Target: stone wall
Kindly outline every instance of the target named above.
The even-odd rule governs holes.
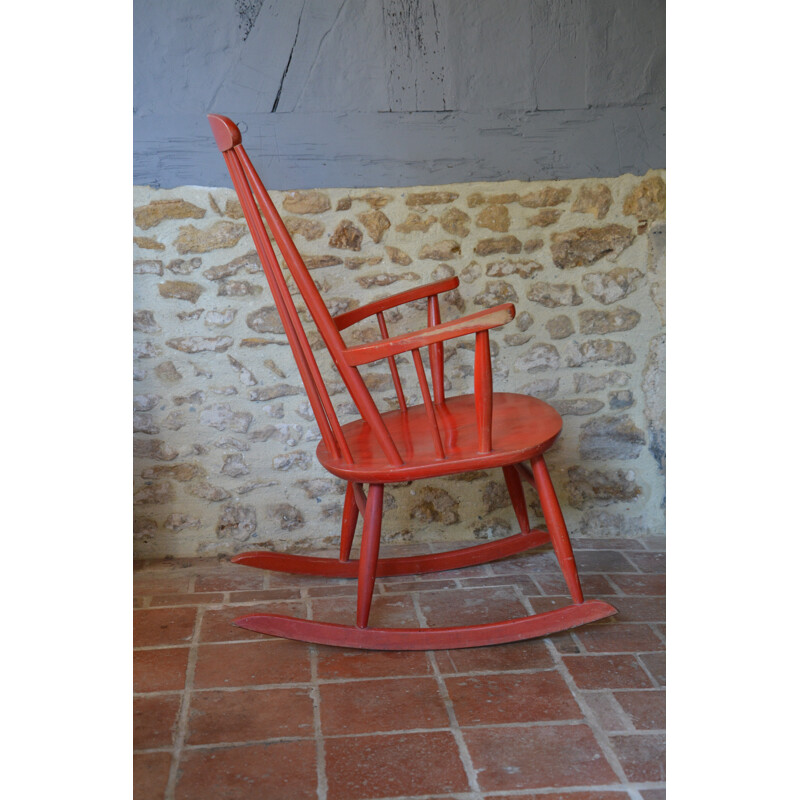
[[[460,287],[443,298],[443,320],[511,300],[517,307],[514,321],[491,333],[496,389],[534,394],[555,406],[564,417],[564,431],[547,459],[572,535],[607,537],[664,533],[665,172],[654,171],[642,176],[539,182],[513,181],[367,190],[330,189],[271,193],[333,314],[423,282],[458,274]],[[337,541],[344,483],[321,469],[313,454],[320,438],[234,192],[230,189],[187,187],[164,190],[134,187],[134,538],[137,557],[229,554],[263,545],[293,550],[330,545]],[[484,539],[513,532],[515,522],[500,470],[387,487],[383,539],[392,542]],[[471,392],[474,336],[445,345],[447,394]],[[324,375],[333,378],[333,400],[342,423],[354,418],[354,409],[317,335],[309,333]],[[385,362],[363,372],[380,408],[392,408],[394,394]],[[424,301],[386,315],[391,333],[426,326]],[[410,357],[398,361],[411,402],[421,400]],[[368,341],[378,335],[376,324],[366,321],[345,332],[346,342]],[[540,516],[530,491],[532,514]]]

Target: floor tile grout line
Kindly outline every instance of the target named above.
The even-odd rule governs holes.
[[[202,606],[217,610],[228,607],[269,604],[298,603],[306,598],[300,594],[290,597],[254,599],[225,599],[209,601],[201,599],[204,593],[195,593],[199,599],[195,602],[177,602],[160,605],[152,605],[153,600],[162,599],[165,595],[134,595],[134,600],[140,600],[142,605],[133,609],[135,611],[147,609],[156,610],[175,608],[189,608]],[[623,591],[614,584],[615,594],[594,593],[597,597],[606,599],[611,602],[615,599],[661,599],[666,595],[662,593],[640,594],[630,594]],[[475,586],[470,585],[464,586],[449,587],[449,590],[471,591],[475,592],[492,588],[518,588],[518,584],[512,580],[508,582]],[[356,591],[354,586],[352,592],[315,595],[309,599],[316,600],[327,600],[354,596]],[[540,584],[535,584],[541,593],[533,596],[542,598],[568,596],[566,593],[558,595],[542,591]],[[448,590],[443,588],[427,589],[421,586],[410,591],[435,593]],[[402,591],[382,591],[380,595],[404,595],[410,592],[407,588]],[[303,587],[299,592],[318,587]],[[221,591],[207,594],[226,594]],[[607,573],[596,573],[603,575],[607,577]]]
[[[328,787],[325,754],[325,744],[322,731],[321,716],[321,695],[319,681],[319,655],[318,646],[309,643],[309,655],[311,686],[310,692],[312,701],[314,722],[314,735],[317,777],[317,800],[327,800]],[[300,591],[304,602],[307,619],[313,620],[313,606],[312,599],[308,594],[307,587],[302,587]]]
[[[651,671],[640,657],[640,653],[637,652],[633,653],[637,663],[644,671],[653,684],[653,688],[665,688],[656,678]],[[665,651],[655,651],[658,653],[665,653]]]
[[[614,772],[622,783],[628,784],[627,777],[617,756],[612,747],[607,735],[600,724],[596,715],[581,696],[573,678],[563,661],[561,655],[550,641],[546,639],[546,644],[550,650],[562,677],[565,681],[584,715],[606,759]]]
[[[471,791],[480,794],[480,788],[476,771],[462,732],[460,728],[448,690],[437,661],[435,651],[427,650],[426,655],[438,687],[439,694],[444,704],[450,725],[450,731],[455,741],[460,759]],[[427,621],[421,607],[418,593],[414,592],[412,596],[415,611],[420,627],[427,627]]]
[[[208,749],[234,747],[256,744],[270,744],[303,741],[313,741],[321,736],[316,732],[305,735],[285,735],[260,739],[249,739],[213,742],[200,742],[196,744],[183,744],[183,752]],[[587,723],[583,715],[580,719],[560,720],[546,720],[518,723],[485,723],[459,727],[465,730],[510,730],[515,729],[524,730],[559,727],[563,728],[578,727]],[[323,738],[334,740],[364,739],[412,734],[447,733],[453,731],[449,725],[447,727],[439,726],[427,728],[410,728],[352,733],[339,733],[329,734]],[[665,729],[620,729],[606,732],[611,735],[643,737],[667,733]],[[157,752],[173,752],[174,746],[137,748],[132,751],[136,753]]]
[[[267,745],[279,743],[304,742],[315,741],[323,737],[316,733],[300,736],[288,735],[258,739],[249,739],[213,742],[200,742],[196,744],[184,744],[183,751],[189,752],[212,749],[237,747],[260,744]],[[583,718],[572,720],[548,720],[526,723],[488,723],[463,727],[467,731],[490,730],[529,730],[539,728],[573,728],[585,725],[587,721]],[[365,739],[436,733],[452,733],[452,727],[439,727],[429,728],[409,728],[400,730],[378,731],[355,733],[329,734],[323,739],[336,740],[344,740]],[[616,736],[629,736],[642,737],[665,734],[665,729],[652,729],[648,730],[619,730],[607,732]],[[175,748],[163,747],[161,748],[140,748],[132,751],[137,754],[152,752],[171,752]]]
[[[564,680],[584,716],[613,772],[626,785],[628,782],[619,760],[593,711],[581,696],[576,684],[563,661],[561,654],[550,638],[546,637],[543,641],[556,665],[556,669]],[[524,607],[532,614],[534,610],[527,598],[520,591],[520,597]]]
[[[613,573],[604,573],[603,576],[609,583],[615,591],[616,594],[622,596],[626,596],[625,593],[618,584],[614,581],[613,577]]]
[[[528,669],[518,669],[512,670],[494,669],[450,672],[446,671],[442,672],[443,676],[449,678],[472,677],[486,676],[499,674],[506,675],[531,675],[543,672],[553,671],[554,667],[533,667]],[[343,683],[355,683],[371,681],[415,679],[430,677],[423,674],[409,674],[381,675],[351,678],[328,678],[320,679],[320,684]]]
[[[382,797],[378,800],[483,800],[483,796],[479,793],[470,792],[459,792],[443,794],[429,794],[431,793],[408,795],[407,794],[388,797]],[[371,794],[367,800],[373,800]]]
[[[610,791],[628,793],[626,794],[637,793],[641,790],[664,788],[664,782],[632,782],[628,784],[615,783],[595,784],[574,784],[562,787],[541,787],[505,790],[491,790],[484,792],[482,796],[483,800],[492,800],[504,798],[524,798],[524,800],[533,800],[540,797],[560,796],[564,795],[568,797],[574,793],[599,792],[606,792]],[[400,798],[383,798],[380,800],[407,800],[401,796]]]
[[[216,742],[204,742],[191,745],[184,745],[184,752],[186,753],[210,750],[231,749],[243,747],[249,747],[257,745],[269,746],[277,744],[288,744],[300,742],[313,742],[317,739],[313,733],[306,736],[282,736],[273,738],[257,739],[250,739]]]
[[[659,631],[657,627],[658,625],[662,625],[667,623],[648,623],[648,624],[653,632],[666,647],[666,635]]]
[[[618,731],[611,731],[605,730],[605,734],[620,733],[624,734],[636,732],[636,729],[630,716],[621,705],[614,694],[613,690],[604,688],[601,692],[597,692],[598,695],[602,694],[608,698],[612,704],[614,710],[617,714],[626,724],[628,728]],[[582,697],[585,697],[589,690],[582,690]]]
[[[646,574],[637,563],[633,560],[627,557],[623,551],[619,551],[623,558],[625,558],[628,562],[633,568],[634,573],[639,574]],[[626,572],[621,574],[631,574]]]
[[[309,654],[311,673],[311,696],[313,705],[314,727],[314,737],[316,752],[317,782],[317,800],[327,800],[328,788],[325,742],[322,730],[321,717],[321,696],[318,673],[319,655],[317,646],[312,644],[309,648]],[[308,615],[312,614],[309,608]]]
[[[276,684],[248,684],[240,686],[225,686],[193,687],[192,692],[197,695],[212,693],[217,693],[234,694],[239,692],[256,691],[268,691],[285,690],[289,691],[308,690],[314,688],[311,680],[303,682],[291,682]],[[149,695],[175,694],[176,692],[164,692],[140,693]]]
[[[618,650],[620,649],[606,650],[600,649],[594,650],[590,650],[583,647],[580,653],[572,654],[567,655],[580,655],[589,657],[600,656],[624,656],[655,655],[665,653],[665,649],[629,650]],[[648,624],[646,623],[629,623],[632,624]]]
[[[280,689],[292,689],[296,690],[309,689],[313,683],[321,686],[347,684],[360,684],[372,682],[415,680],[433,680],[434,676],[423,674],[397,674],[350,678],[343,677],[327,678],[318,678],[307,681],[290,681],[277,683],[247,684],[232,686],[223,685],[198,687],[193,686],[192,691],[198,694],[210,692],[221,692],[232,693],[253,690],[264,691]],[[553,666],[511,670],[479,670],[455,672],[441,672],[442,676],[447,679],[509,675],[531,676],[556,670]],[[182,689],[166,689],[151,691],[133,691],[133,697],[165,696],[183,693]],[[655,687],[645,689],[627,689],[614,691],[658,691]],[[597,692],[605,690],[585,690]]]
[[[201,594],[196,602],[175,603],[155,606],[149,605],[149,609],[156,610],[175,608],[187,608],[203,606],[208,608],[217,610],[232,606],[260,605],[267,604],[298,603],[305,599],[302,595],[292,597],[269,599],[226,600],[222,599],[209,601],[200,599]],[[147,600],[159,599],[165,597],[154,595]],[[208,594],[224,594],[222,591]],[[135,596],[135,599],[140,599],[145,596]],[[314,599],[328,599],[324,596],[320,598],[311,598]],[[344,596],[342,595],[332,595],[328,597]],[[134,612],[142,608],[133,608]]]
[[[173,800],[177,783],[180,763],[187,737],[189,714],[195,669],[198,656],[198,646],[204,611],[201,606],[197,612],[192,638],[190,643],[184,688],[177,723],[171,764],[165,792],[165,800]]]
[[[576,635],[574,630],[570,630],[566,632],[569,634],[569,637],[577,649],[578,651],[577,655],[586,655],[588,652],[585,646],[580,638]]]
[[[306,742],[315,742],[321,739],[315,732],[304,736],[283,736],[260,739],[246,739],[240,740],[203,742],[192,745],[184,745],[184,751],[189,752],[203,750],[259,745],[271,745],[279,743]],[[450,727],[438,727],[436,728],[410,729],[399,731],[395,730],[384,732],[371,731],[363,733],[335,734],[329,734],[323,739],[332,740],[340,740],[359,739],[366,740],[378,737],[387,737],[412,734],[449,733]]]
[[[184,752],[218,748],[227,748],[258,744],[270,744],[303,741],[314,741],[322,737],[315,732],[304,735],[268,737],[263,739],[251,739],[204,742],[183,745]],[[440,733],[453,733],[452,723],[447,725],[424,728],[410,728],[350,733],[334,733],[323,736],[327,740],[346,740],[380,738],[410,735]],[[586,720],[581,718],[569,720],[546,720],[523,723],[488,723],[459,727],[465,730],[528,730],[538,728],[572,728],[584,725]],[[169,748],[161,748],[161,751],[170,752]],[[654,731],[640,731],[644,735]],[[620,732],[626,734],[630,732]]]

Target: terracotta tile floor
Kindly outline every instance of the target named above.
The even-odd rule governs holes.
[[[539,640],[477,649],[431,652],[369,652],[310,645],[262,636],[230,626],[231,619],[251,611],[271,611],[348,622],[354,615],[354,582],[267,573],[217,560],[194,559],[136,563],[134,577],[134,797],[191,800],[316,800],[542,798],[553,800],[656,800],[665,798],[665,619],[664,540],[576,540],[574,544],[586,594],[609,600],[621,612],[614,618]],[[491,564],[427,576],[379,579],[372,624],[394,626],[417,625],[420,613],[429,625],[449,625],[459,620],[477,623],[544,610],[567,602],[566,589],[551,552],[541,549]],[[431,546],[383,548],[382,554],[408,554]]]

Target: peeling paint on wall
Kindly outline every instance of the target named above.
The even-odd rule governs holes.
[[[242,32],[242,41],[246,40],[257,18],[263,4],[263,0],[235,0],[235,5],[240,19],[239,28]]]

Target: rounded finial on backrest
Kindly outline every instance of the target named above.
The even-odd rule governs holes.
[[[214,114],[209,114],[208,119],[216,142],[220,150],[224,152],[231,149],[237,145],[241,144],[241,134],[238,128],[234,122],[225,116]]]

